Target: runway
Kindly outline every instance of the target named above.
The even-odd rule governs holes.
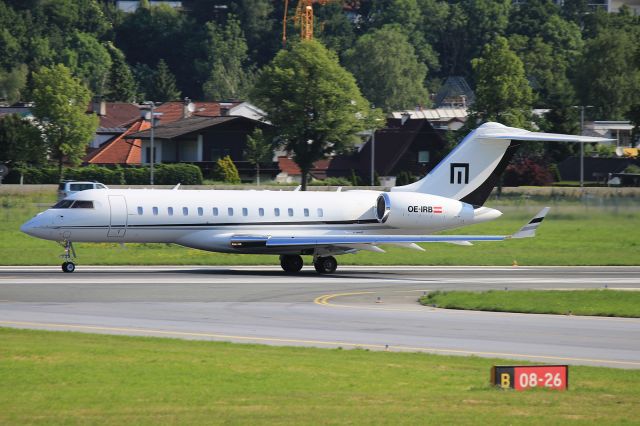
[[[63,274],[58,267],[0,267],[0,326],[115,334],[141,335],[279,345],[294,345],[422,352],[529,360],[538,362],[595,365],[623,368],[640,368],[640,319],[517,314],[442,310],[419,305],[415,300],[426,291],[459,289],[513,291],[525,289],[608,288],[640,290],[640,267],[340,267],[336,274],[323,277],[307,267],[299,275],[288,275],[273,267],[100,267],[80,266],[74,274]]]

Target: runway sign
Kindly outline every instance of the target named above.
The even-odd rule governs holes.
[[[567,390],[569,385],[568,378],[568,365],[543,365],[535,366],[529,365],[527,366],[493,366],[491,370],[491,381],[492,385],[505,389],[525,390],[536,388],[544,388],[562,390]]]

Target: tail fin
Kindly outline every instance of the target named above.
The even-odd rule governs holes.
[[[508,127],[498,123],[489,122],[482,125],[468,135],[424,178],[412,184],[391,188],[392,191],[416,192],[437,195],[462,201],[477,206],[482,206],[490,194],[507,165],[523,141],[597,142],[610,141],[610,139],[602,138],[548,133],[532,132],[522,129]]]

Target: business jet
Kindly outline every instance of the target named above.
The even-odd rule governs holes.
[[[522,142],[531,141],[598,142],[609,139],[580,136],[533,132],[489,122],[472,131],[456,148],[422,179],[409,185],[394,187],[388,192],[361,190],[328,192],[225,190],[94,189],[75,193],[22,225],[21,231],[35,237],[60,242],[64,247],[62,270],[70,273],[76,269],[73,242],[172,243],[192,248],[216,252],[266,254],[279,255],[282,269],[290,273],[299,272],[303,266],[302,255],[313,256],[313,264],[317,272],[323,274],[333,273],[338,266],[334,256],[363,250],[385,252],[378,245],[388,244],[424,251],[417,243],[443,242],[464,245],[479,241],[496,241],[532,237],[549,210],[545,208],[513,235],[443,235],[436,232],[492,220],[502,216],[501,212],[483,205],[509,161]]]

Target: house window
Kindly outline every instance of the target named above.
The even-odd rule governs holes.
[[[159,211],[158,208],[159,207],[153,207],[152,210],[154,216],[157,216]]]
[[[169,216],[173,216],[174,211],[173,208],[174,207],[168,207],[168,214]]]
[[[322,208],[318,208],[317,211],[317,216],[319,217],[323,217],[323,210]]]
[[[214,216],[218,216],[219,212],[217,207],[214,207],[212,211],[213,215]]]
[[[232,208],[228,208],[228,216],[233,216],[234,214],[234,209]]]
[[[189,212],[188,213],[188,209],[187,207],[183,207],[182,210],[184,216],[188,216]]]
[[[264,208],[259,208],[259,216],[262,216],[260,217],[264,216]]]
[[[276,216],[280,216],[280,209],[278,208],[274,208],[274,215]]]
[[[202,207],[198,207],[197,210],[198,216],[203,216],[203,209]]]
[[[242,208],[242,214],[243,216],[247,216],[248,214],[248,209],[246,208]]]
[[[430,155],[429,151],[425,150],[423,150],[418,152],[418,163],[429,163],[430,161]]]
[[[143,213],[143,207],[139,207],[141,206],[137,207],[137,209],[138,215],[142,215]]]
[[[288,208],[288,214],[291,218],[294,214],[294,212],[293,208]]]
[[[146,163],[150,163],[151,161],[151,149],[150,147],[146,147],[146,152],[145,150],[146,158]],[[157,149],[158,148],[154,147],[154,163],[157,163]]]
[[[309,217],[309,210],[308,208],[304,208],[304,215],[305,217]]]

